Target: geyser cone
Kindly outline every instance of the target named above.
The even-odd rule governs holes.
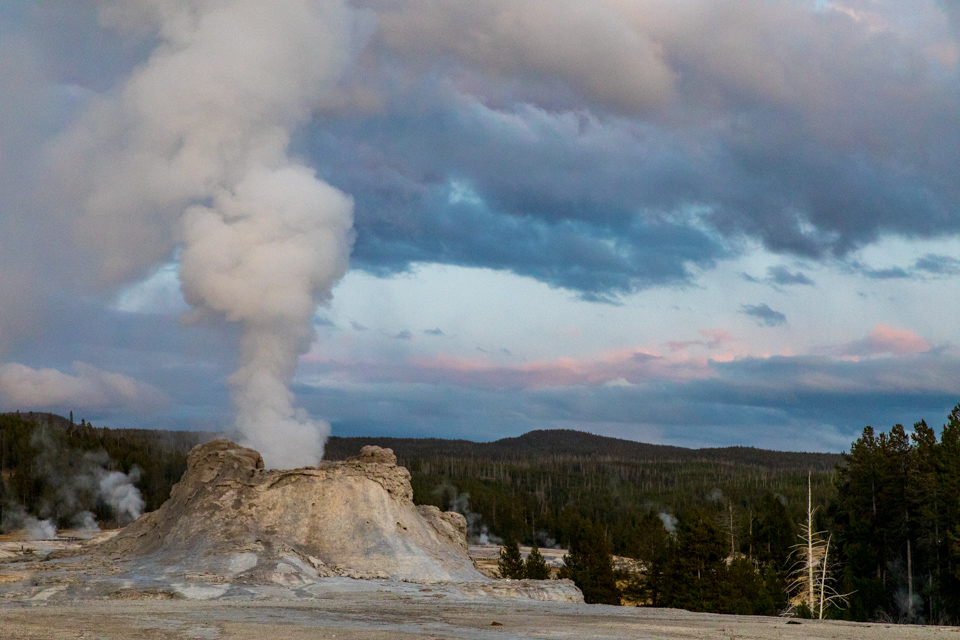
[[[414,506],[408,470],[397,465],[392,450],[366,446],[360,455],[342,462],[324,462],[320,467],[278,471],[265,470],[260,453],[225,440],[217,440],[194,448],[188,459],[188,469],[162,508],[141,518],[100,548],[100,553],[173,572],[220,574],[240,582],[246,576],[257,582],[269,581],[289,585],[306,583],[323,576],[394,579],[414,582],[485,581],[468,557],[465,519],[429,506]]]

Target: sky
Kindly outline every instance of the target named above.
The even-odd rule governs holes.
[[[72,412],[100,426],[262,432],[261,447],[277,439],[304,445],[297,424],[343,436],[443,437],[487,441],[539,429],[573,429],[633,440],[693,447],[743,445],[785,450],[841,451],[867,426],[943,422],[960,395],[960,6],[952,0],[473,0],[281,0],[74,2],[0,0],[0,410]],[[236,420],[270,405],[256,426]]]

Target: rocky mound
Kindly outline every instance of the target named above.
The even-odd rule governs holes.
[[[260,453],[221,439],[194,448],[188,456],[188,469],[163,507],[140,518],[94,552],[113,561],[133,562],[145,569],[213,578],[221,575],[235,582],[298,584],[322,577],[379,578],[423,583],[485,581],[469,559],[464,516],[428,506],[414,506],[408,470],[397,465],[392,450],[366,446],[360,455],[341,462],[323,462],[318,468],[266,471]]]

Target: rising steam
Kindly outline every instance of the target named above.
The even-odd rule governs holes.
[[[320,460],[330,427],[295,407],[289,386],[299,355],[310,346],[314,311],[346,271],[352,239],[352,199],[318,179],[312,170],[287,156],[290,135],[335,83],[349,50],[349,13],[342,1],[318,0],[183,2],[179,0],[104,2],[100,16],[105,23],[157,43],[148,61],[135,70],[112,97],[96,101],[56,149],[61,165],[68,164],[74,190],[82,193],[83,210],[76,229],[84,240],[100,250],[102,278],[122,282],[169,256],[174,245],[180,245],[180,278],[185,299],[193,308],[192,319],[223,318],[242,327],[240,366],[230,380],[242,441],[260,451],[268,467],[312,466]],[[81,170],[75,167],[77,158],[89,159]]]

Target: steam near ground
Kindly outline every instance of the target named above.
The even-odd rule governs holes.
[[[93,512],[100,503],[108,507],[119,524],[127,524],[141,516],[146,503],[135,484],[140,478],[140,469],[134,466],[129,473],[111,469],[110,458],[104,451],[93,452],[73,450],[65,447],[52,433],[50,426],[40,425],[33,431],[30,445],[38,452],[32,470],[34,477],[43,478],[51,491],[41,499],[38,506],[39,518],[27,512],[22,505],[5,503],[1,525],[3,530],[24,529],[31,538],[39,540],[54,539],[57,533],[57,522],[67,520],[74,529],[90,532],[100,530]]]

